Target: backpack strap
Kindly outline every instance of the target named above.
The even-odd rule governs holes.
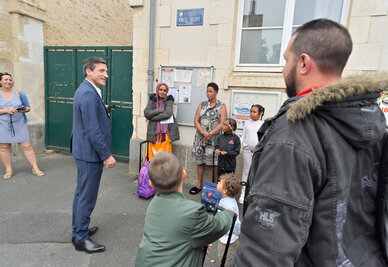
[[[379,238],[384,249],[384,254],[386,262],[388,262],[388,239],[387,241],[388,233],[388,131],[386,130],[384,138],[384,143],[383,145],[381,158],[379,166],[379,176],[377,188],[376,207],[376,224]]]
[[[20,92],[20,90],[16,89],[15,90],[16,92],[20,99],[21,99]]]

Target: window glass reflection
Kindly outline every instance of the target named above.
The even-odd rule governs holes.
[[[283,26],[285,9],[286,4],[286,0],[273,0],[269,1],[265,0],[244,0],[243,26],[244,28],[249,27],[260,27]]]
[[[242,33],[242,44],[240,52],[240,62],[247,64],[279,64],[281,47],[282,33],[282,29],[277,29],[275,30],[244,30]]]
[[[322,18],[327,18],[336,21],[340,21],[342,10],[343,0],[328,1],[326,0],[296,0],[295,3],[293,25],[301,25],[311,20]]]

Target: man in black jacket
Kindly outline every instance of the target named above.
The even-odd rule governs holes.
[[[289,98],[283,105],[277,115],[265,122],[258,132],[260,140],[254,151],[248,182],[249,192],[246,196],[245,209],[239,246],[232,266],[269,266],[273,267],[302,266],[386,266],[382,245],[379,241],[375,225],[376,191],[378,176],[378,167],[381,156],[385,129],[385,117],[376,103],[380,91],[388,89],[387,77],[380,75],[370,75],[340,80],[340,76],[352,49],[352,41],[347,29],[335,22],[325,19],[318,19],[302,25],[292,37],[284,55],[286,62],[283,71]]]

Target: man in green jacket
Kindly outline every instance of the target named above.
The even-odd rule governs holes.
[[[178,159],[171,153],[163,152],[157,154],[151,161],[148,171],[151,185],[159,191],[149,205],[145,219],[144,233],[137,253],[135,266],[202,266],[203,252],[203,248],[214,242],[226,233],[231,228],[232,220],[234,214],[232,210],[226,210],[222,212],[218,212],[215,216],[208,214],[200,203],[185,199],[182,190],[182,184],[186,177],[186,173],[182,168]]]

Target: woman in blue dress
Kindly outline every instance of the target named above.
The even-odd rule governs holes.
[[[38,167],[35,153],[30,142],[27,124],[27,118],[25,114],[31,110],[26,96],[21,91],[16,91],[13,87],[13,80],[11,74],[7,73],[0,73],[0,158],[5,168],[5,172],[3,176],[4,179],[10,179],[13,175],[12,165],[11,146],[12,143],[18,143],[21,150],[23,151],[24,155],[32,167],[32,173],[38,176],[42,176],[45,174]]]

